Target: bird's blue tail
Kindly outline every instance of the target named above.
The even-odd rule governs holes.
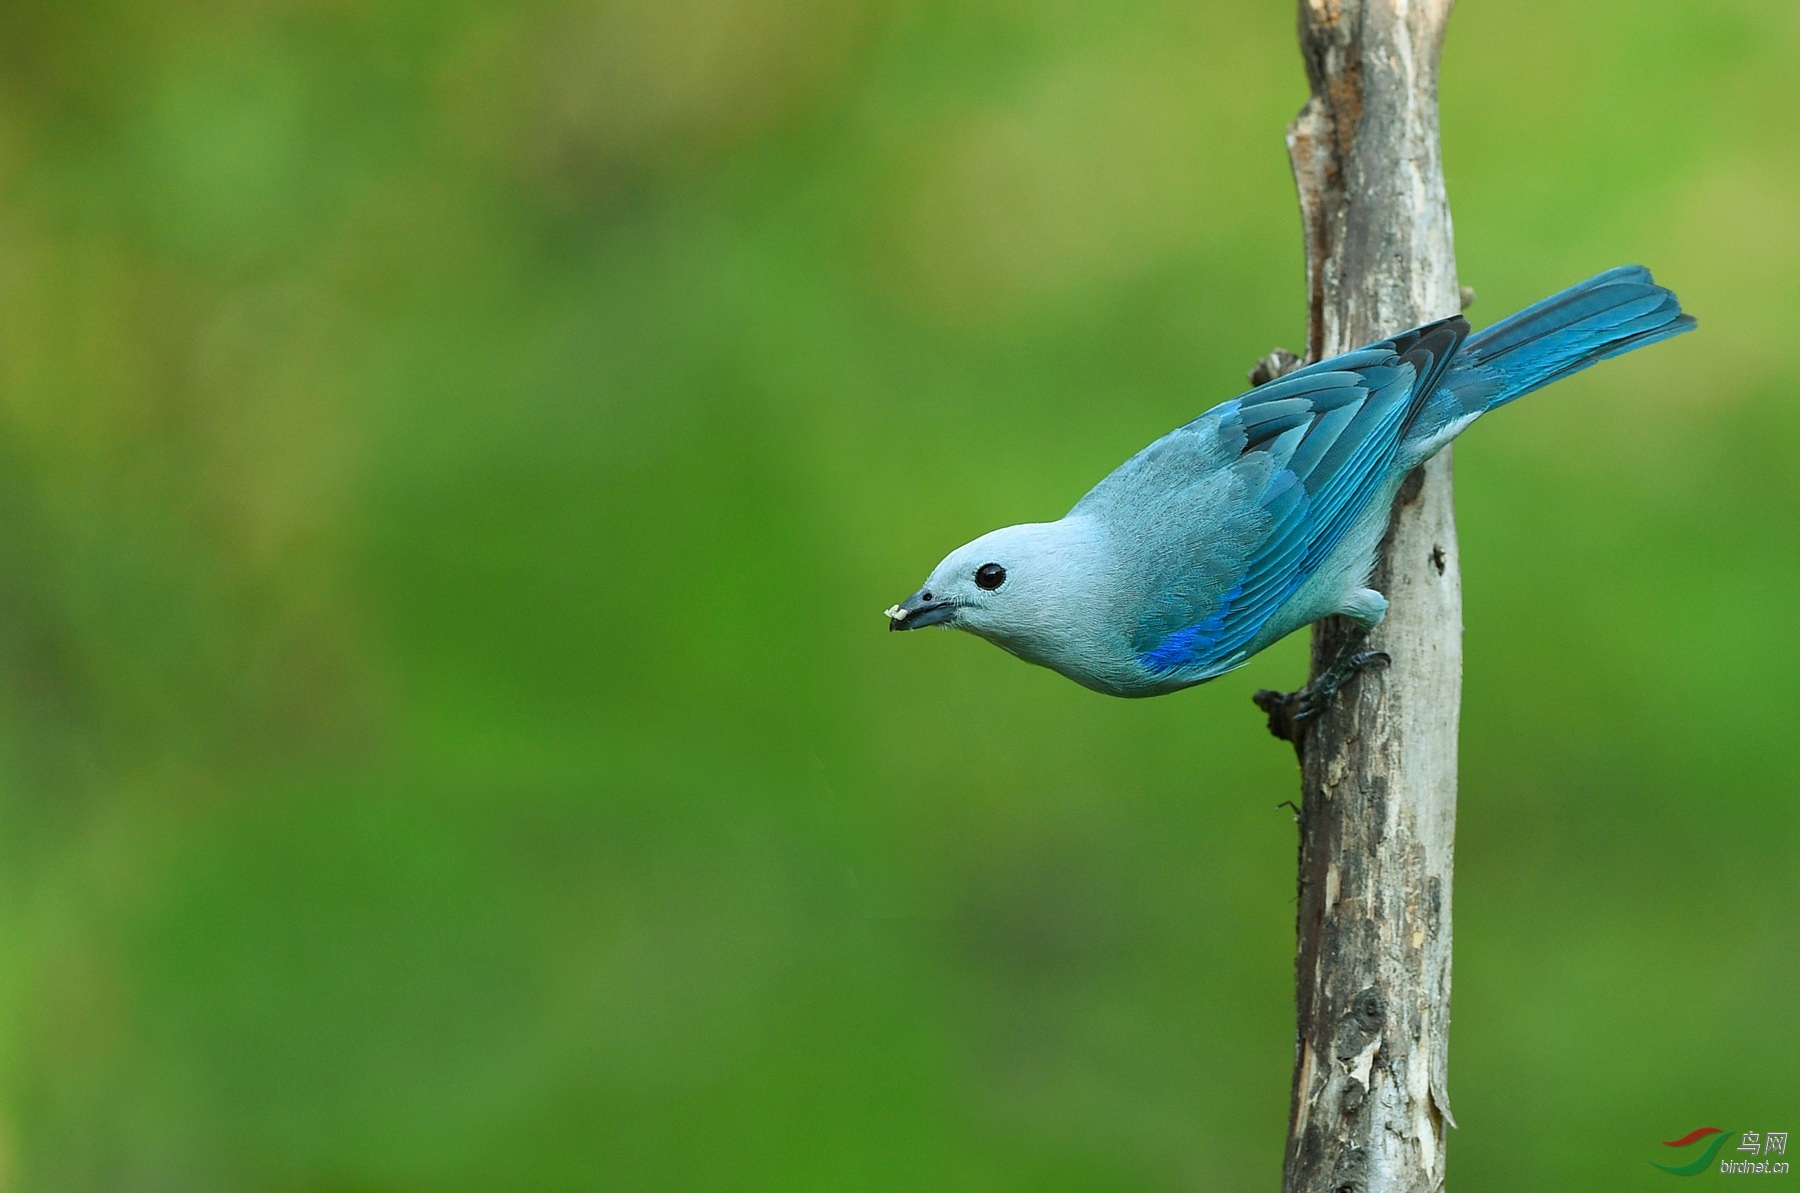
[[[1621,266],[1600,274],[1522,310],[1466,339],[1449,369],[1451,374],[1474,374],[1466,379],[1447,376],[1444,388],[1452,389],[1468,413],[1490,410],[1603,360],[1695,328],[1694,317],[1684,314],[1674,293],[1655,284],[1649,271],[1641,266]]]

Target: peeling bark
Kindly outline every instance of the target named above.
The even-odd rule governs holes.
[[[1460,581],[1448,449],[1410,478],[1398,496],[1373,584],[1392,604],[1369,646],[1390,653],[1392,666],[1364,671],[1297,741],[1302,773],[1296,975],[1298,1037],[1284,1188],[1289,1193],[1414,1193],[1443,1187],[1446,1126],[1453,1126],[1446,1089],[1451,949],[1451,888],[1461,667]],[[1437,135],[1437,64],[1452,0],[1300,0],[1298,34],[1313,95],[1286,134],[1305,233],[1309,308],[1308,359],[1320,359],[1457,312],[1461,305]],[[1349,627],[1333,618],[1313,633],[1313,675],[1331,662]]]

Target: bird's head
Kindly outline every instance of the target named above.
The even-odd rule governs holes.
[[[1058,522],[1022,524],[993,531],[953,551],[935,568],[921,589],[887,611],[890,631],[908,630],[940,625],[968,631],[1033,661],[1046,662],[1067,635],[1063,629],[1079,602],[1077,576],[1085,559],[1088,536],[1068,518]]]

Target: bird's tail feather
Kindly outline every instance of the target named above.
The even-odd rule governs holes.
[[[1479,409],[1488,411],[1602,360],[1695,328],[1693,317],[1682,312],[1676,295],[1653,282],[1650,272],[1642,266],[1621,266],[1600,274],[1526,308],[1470,337],[1463,343],[1451,370],[1473,372],[1488,383],[1464,390],[1465,400],[1479,393]]]

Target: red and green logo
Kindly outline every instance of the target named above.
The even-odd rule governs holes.
[[[1710,1136],[1711,1140],[1694,1160],[1689,1163],[1678,1165],[1665,1165],[1651,1161],[1653,1166],[1671,1174],[1687,1176],[1699,1174],[1708,1168],[1731,1133],[1715,1127],[1701,1127],[1676,1140],[1662,1142],[1666,1147],[1687,1148]]]

